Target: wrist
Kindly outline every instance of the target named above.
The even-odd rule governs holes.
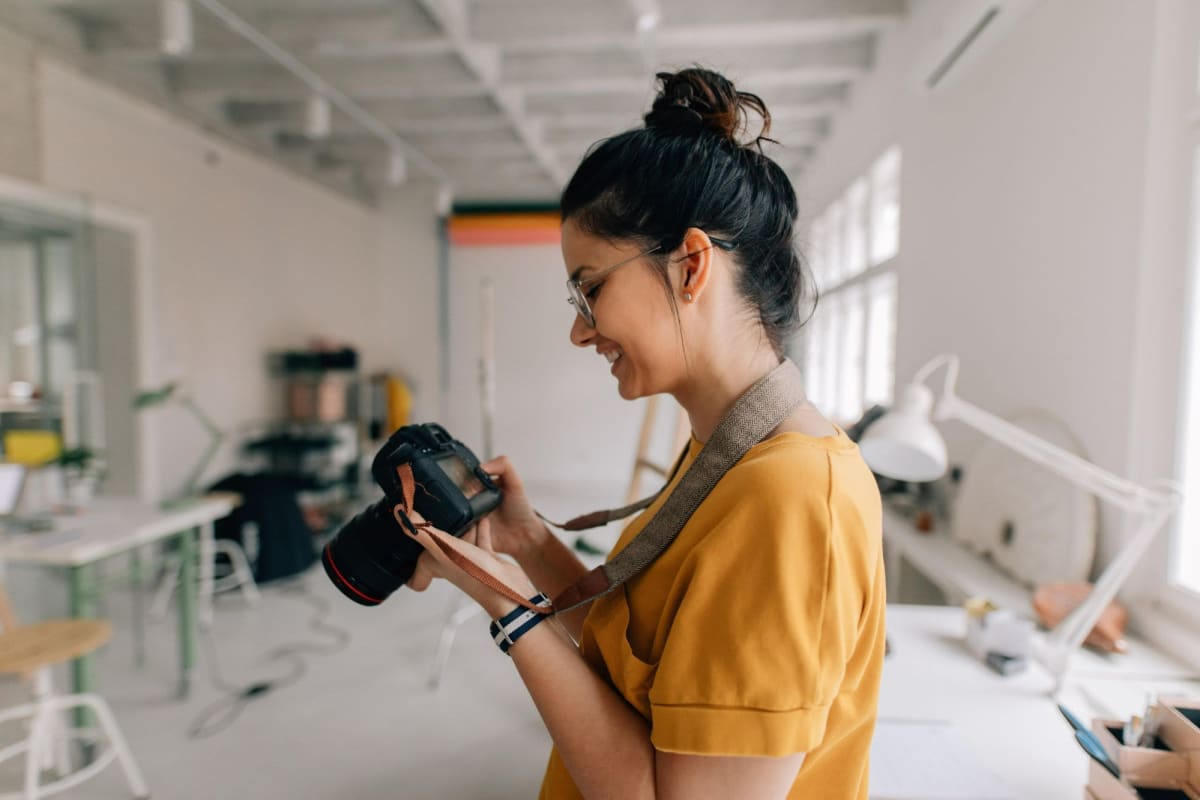
[[[510,554],[519,562],[534,555],[542,550],[549,538],[553,535],[546,524],[539,519],[535,517],[531,523],[523,526],[522,531],[516,551]]]

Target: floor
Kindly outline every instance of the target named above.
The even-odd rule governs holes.
[[[261,603],[248,607],[237,594],[219,597],[211,638],[204,639],[190,698],[176,701],[177,657],[174,614],[148,625],[145,666],[136,668],[130,591],[110,590],[105,606],[117,632],[98,660],[99,682],[143,770],[155,799],[196,800],[200,798],[410,800],[429,798],[535,798],[551,743],[509,660],[490,642],[482,614],[461,626],[439,689],[428,688],[430,668],[443,621],[458,603],[451,586],[436,585],[422,595],[403,589],[378,608],[359,607],[337,593],[318,566],[297,583],[264,587]],[[59,797],[100,800],[130,797],[119,770],[113,765],[97,778]],[[278,679],[279,686],[245,703],[235,717],[224,718],[230,708],[220,683],[241,686]],[[0,773],[0,792],[20,787],[20,763]],[[0,703],[17,703],[22,689],[15,681],[0,684]],[[188,731],[203,722],[213,734],[195,739]],[[15,729],[1,732],[6,742],[15,737]],[[55,686],[67,686],[64,672]],[[298,654],[280,657],[280,648]]]

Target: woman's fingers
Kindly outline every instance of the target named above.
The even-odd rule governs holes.
[[[431,555],[427,553],[422,553],[418,559],[413,573],[408,580],[407,585],[411,590],[421,592],[426,590],[431,584],[435,576],[430,568]]]
[[[521,483],[511,462],[507,456],[499,456],[480,465],[485,472],[509,491],[521,491]]]
[[[491,533],[491,523],[489,518],[483,517],[477,524],[473,532],[475,536],[474,543],[481,548],[489,552],[494,553],[495,549],[493,545]]]

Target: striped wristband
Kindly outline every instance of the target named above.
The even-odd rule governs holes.
[[[513,611],[498,620],[493,620],[490,625],[490,632],[495,642],[500,648],[506,655],[518,639],[549,616],[520,606]],[[539,593],[533,597],[529,598],[529,602],[538,606],[550,606],[550,600],[543,593]]]

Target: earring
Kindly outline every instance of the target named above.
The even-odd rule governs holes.
[[[690,302],[691,302],[693,298],[691,293],[689,292],[685,292],[683,296],[684,296],[685,301]]]

